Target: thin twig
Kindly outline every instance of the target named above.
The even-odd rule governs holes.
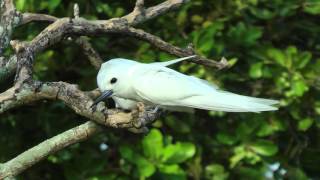
[[[83,53],[86,55],[89,60],[91,64],[92,65],[98,70],[103,62],[103,61],[100,55],[99,54],[93,47],[89,41],[87,37],[82,36],[76,39],[76,43],[81,46],[81,47],[84,51]]]
[[[79,18],[80,17],[80,13],[79,6],[76,2],[74,5],[74,16],[75,18]]]
[[[181,48],[168,43],[157,36],[151,34],[144,31],[140,29],[136,29],[131,27],[132,28],[124,28],[119,30],[118,33],[122,33],[126,35],[132,36],[136,38],[147,42],[158,48],[163,51],[167,52],[167,53],[181,57],[184,57],[196,54],[194,48],[190,43],[187,48]],[[199,55],[194,58],[190,59],[191,62],[198,64],[204,65],[210,67],[215,67],[219,69],[222,69],[228,67],[228,63],[226,59],[222,58],[219,62],[214,60],[208,59]]]
[[[23,25],[28,23],[38,21],[49,22],[53,22],[57,20],[59,18],[49,15],[45,14],[29,13],[23,13],[22,16],[22,20],[20,24],[18,25]]]

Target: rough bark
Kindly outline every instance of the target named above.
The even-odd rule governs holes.
[[[4,50],[8,45],[10,41],[11,35],[15,26],[16,26],[20,23],[21,19],[21,14],[16,11],[12,0],[2,0],[0,3],[0,55],[2,55]]]

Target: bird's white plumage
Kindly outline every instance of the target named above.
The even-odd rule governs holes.
[[[273,104],[277,104],[279,101],[244,96],[220,90],[215,86],[204,80],[191,76],[185,75],[174,70],[165,67],[189,58],[182,58],[164,63],[156,63],[146,64],[124,59],[114,59],[104,63],[99,72],[97,80],[99,88],[103,91],[108,90],[112,90],[114,94],[113,98],[120,107],[129,105],[134,108],[134,103],[140,101],[152,105],[159,105],[163,107],[179,107],[194,108],[210,110],[233,112],[255,112],[276,110],[277,108],[272,106]],[[109,83],[111,78],[116,78],[119,80],[114,84]],[[120,104],[124,102],[124,106]],[[122,100],[128,100],[126,102]]]
[[[112,98],[114,101],[117,109],[118,108],[128,110],[136,109],[137,108],[137,104],[138,102],[134,100],[126,99],[114,96]],[[161,66],[168,66],[184,61],[194,57],[196,56],[187,56],[189,57],[185,57],[172,60],[163,62],[154,62],[150,64]],[[168,110],[172,111],[185,112],[192,113],[194,112],[193,108],[183,107],[177,107],[169,106],[171,107],[162,106],[162,108]]]

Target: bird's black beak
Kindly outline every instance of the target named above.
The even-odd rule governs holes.
[[[113,91],[111,90],[105,90],[107,91],[103,91],[101,96],[98,97],[91,106],[90,108],[91,108],[95,106],[100,102],[110,97],[113,93]]]

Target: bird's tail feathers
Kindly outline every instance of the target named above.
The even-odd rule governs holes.
[[[279,103],[279,101],[275,100],[259,98],[252,97],[240,95],[224,91],[216,91],[214,95],[210,96],[193,96],[184,100],[185,105],[189,106],[190,107],[208,110],[222,111],[229,112],[252,112],[273,111],[278,110],[278,108],[271,105],[275,105]]]
[[[195,55],[191,55],[193,56],[189,56],[176,59],[168,61],[162,62],[155,62],[150,64],[164,66],[169,66],[180,62],[186,60],[191,59],[197,56]]]

